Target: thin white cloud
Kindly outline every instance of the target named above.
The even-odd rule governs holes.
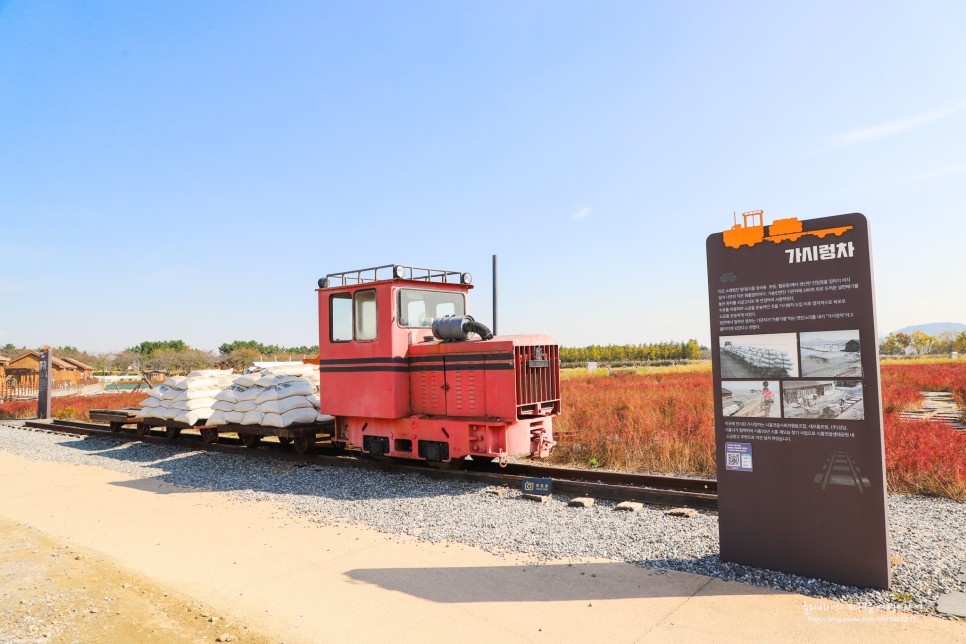
[[[571,219],[574,221],[580,221],[585,219],[589,217],[592,213],[592,207],[582,207],[571,214]]]
[[[924,126],[957,113],[963,109],[963,104],[942,107],[929,112],[914,116],[878,124],[870,127],[858,129],[829,136],[824,141],[826,149],[836,149],[887,137]]]
[[[930,179],[961,175],[966,174],[966,163],[959,163],[945,166],[903,179],[901,183],[905,184],[925,181]]]

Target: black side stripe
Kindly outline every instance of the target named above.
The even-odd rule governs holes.
[[[457,360],[461,361],[468,360],[472,361],[487,360],[514,360],[514,353],[499,353],[497,354],[443,354],[431,356],[421,356],[413,357],[409,359],[411,363],[428,362],[442,362],[444,359],[448,361]]]
[[[382,363],[409,364],[409,359],[402,357],[379,357],[375,358],[363,358],[341,359],[332,359],[320,360],[320,365],[352,364],[367,363]]]
[[[467,371],[490,370],[497,371],[514,369],[514,365],[502,363],[475,363],[477,364],[437,365],[389,366],[320,366],[320,372],[325,373],[370,372],[399,372],[422,371]]]
[[[407,372],[411,371],[409,366],[334,366],[328,366],[322,365],[319,372],[326,373],[355,372]]]

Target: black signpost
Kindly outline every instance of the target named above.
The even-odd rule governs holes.
[[[43,419],[49,419],[52,413],[51,400],[52,389],[51,368],[51,352],[50,348],[45,346],[39,353],[38,401],[38,418]]]
[[[845,584],[884,589],[890,585],[884,454],[870,239],[866,217],[853,214],[807,220],[785,219],[764,227],[760,212],[746,214],[744,223],[707,239],[717,454],[721,560],[809,576]]]

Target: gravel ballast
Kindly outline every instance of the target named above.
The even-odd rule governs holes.
[[[833,598],[867,607],[922,614],[934,614],[941,595],[966,591],[966,503],[925,497],[895,496],[889,498],[894,585],[891,591],[861,589],[779,572],[720,562],[716,511],[699,511],[691,517],[669,516],[666,507],[645,505],[639,512],[614,512],[615,502],[599,500],[589,508],[567,507],[571,497],[555,495],[545,503],[525,502],[518,491],[470,482],[433,480],[417,474],[386,473],[354,468],[303,466],[273,460],[170,446],[76,437],[5,425],[0,420],[0,449],[31,459],[101,467],[141,479],[152,478],[172,484],[225,492],[239,502],[270,501],[281,504],[295,513],[325,524],[349,521],[387,533],[411,535],[419,540],[460,542],[494,552],[522,552],[544,559],[598,557],[650,567],[689,572],[822,598]]]

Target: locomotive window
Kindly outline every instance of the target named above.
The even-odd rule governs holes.
[[[399,326],[406,327],[430,327],[435,319],[448,315],[465,315],[465,298],[463,293],[414,289],[399,289],[398,316]]]
[[[333,294],[330,298],[330,340],[333,342],[346,342],[352,340],[352,308],[351,299],[352,297],[350,293]]]
[[[377,325],[376,290],[362,290],[356,292],[354,296],[354,319],[355,339],[358,341],[370,341],[376,339],[377,331]]]

